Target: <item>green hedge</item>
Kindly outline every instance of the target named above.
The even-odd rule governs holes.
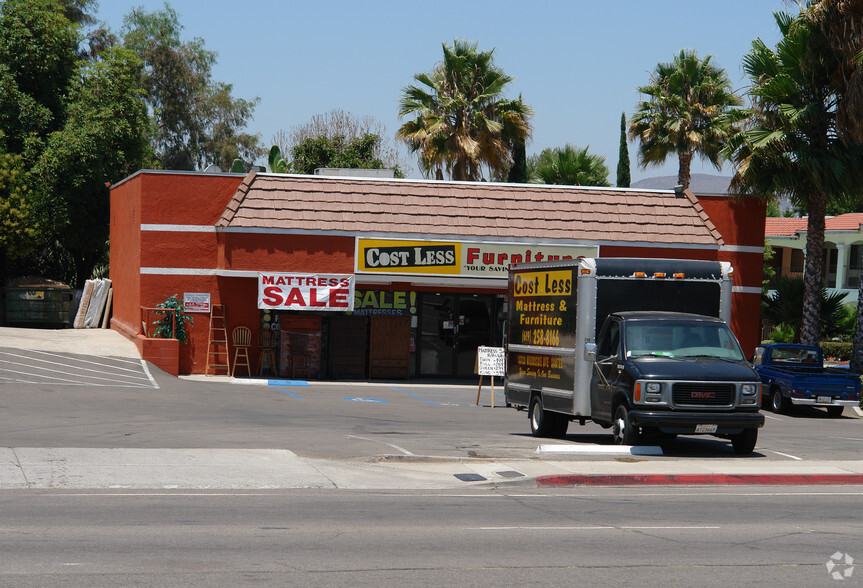
[[[851,359],[852,349],[852,342],[842,342],[824,341],[819,344],[822,349],[825,360],[832,358],[839,361],[848,361]]]

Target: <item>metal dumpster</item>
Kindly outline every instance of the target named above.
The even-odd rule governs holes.
[[[72,289],[64,285],[33,282],[11,286],[7,286],[4,290],[5,312],[5,324],[10,325],[35,325],[65,327],[70,327],[70,312],[73,296]]]

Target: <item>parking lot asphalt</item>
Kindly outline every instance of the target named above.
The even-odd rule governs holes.
[[[656,448],[564,443],[559,440],[525,440],[537,447],[534,455],[487,457],[481,449],[470,456],[416,454],[395,443],[362,457],[303,455],[289,448],[212,447],[0,447],[0,488],[252,488],[439,489],[521,484],[537,487],[597,485],[724,485],[747,484],[863,485],[863,459],[790,458],[777,452],[754,459],[736,457],[668,459],[653,459]],[[6,404],[1,397],[38,377],[40,386],[67,385],[94,388],[108,384],[136,391],[157,388],[167,375],[153,376],[151,366],[141,360],[134,344],[112,330],[55,330],[0,327],[0,405]],[[363,386],[386,386],[391,392],[422,403],[438,406],[464,406],[472,401],[478,387],[465,385],[430,386],[421,382],[361,383],[323,383],[189,375],[182,379],[212,385],[267,385],[297,398],[317,388],[356,402],[381,400],[362,393]],[[859,409],[845,410],[858,431],[863,422]],[[481,404],[488,405],[492,392],[487,384],[482,387]],[[502,402],[502,385],[495,389],[496,403]],[[357,444],[371,440],[355,434]]]

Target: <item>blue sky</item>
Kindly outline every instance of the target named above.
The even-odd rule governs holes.
[[[509,97],[520,95],[536,111],[528,154],[568,143],[590,147],[590,152],[605,156],[613,184],[618,157],[620,114],[631,115],[639,98],[636,88],[647,83],[656,63],[670,61],[683,48],[696,50],[701,57],[712,54],[714,63],[726,69],[736,91],[746,91],[740,62],[757,36],[773,47],[778,38],[772,11],[795,8],[782,0],[693,0],[533,1],[440,0],[429,3],[378,0],[360,1],[277,1],[173,0],[170,4],[179,13],[184,39],[203,38],[207,48],[219,53],[213,79],[232,84],[234,97],[262,99],[248,128],[270,146],[277,131],[303,124],[315,115],[339,108],[360,117],[369,115],[386,125],[391,140],[399,124],[397,103],[403,87],[413,82],[413,74],[429,71],[442,57],[441,44],[457,38],[478,42],[481,50],[495,49],[495,62],[515,79],[506,92]],[[117,32],[131,7],[143,6],[148,12],[162,8],[164,1],[101,0],[96,16]],[[629,144],[633,180],[677,173],[676,161],[659,168],[639,169],[634,142]],[[693,163],[693,173],[719,173],[712,166]]]

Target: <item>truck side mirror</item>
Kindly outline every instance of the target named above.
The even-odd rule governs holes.
[[[584,360],[590,362],[595,362],[597,358],[597,346],[595,343],[587,342],[584,346]]]

